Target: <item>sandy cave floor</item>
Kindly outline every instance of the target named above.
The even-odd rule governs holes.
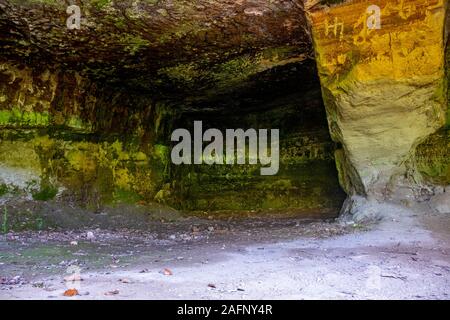
[[[0,236],[0,299],[450,299],[450,216],[441,214],[415,213],[400,209],[376,224],[343,226],[333,221],[307,221],[290,217],[281,219],[267,218],[235,219],[231,221],[188,218],[175,222],[159,223],[145,231],[124,229],[110,231],[103,229],[87,229],[79,231],[10,233]],[[72,286],[78,290],[79,295],[67,298],[62,294]]]

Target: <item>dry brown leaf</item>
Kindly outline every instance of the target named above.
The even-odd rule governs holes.
[[[163,274],[169,276],[169,275],[173,275],[172,271],[170,269],[166,268],[163,270]]]
[[[75,296],[79,294],[77,289],[70,289],[66,290],[63,294],[65,296],[70,297]]]

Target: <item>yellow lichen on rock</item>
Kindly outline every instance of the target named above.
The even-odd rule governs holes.
[[[413,158],[416,146],[445,124],[446,101],[444,28],[445,24],[445,3],[441,0],[414,1],[358,0],[327,8],[316,8],[309,12],[313,40],[330,129],[333,139],[342,143],[346,158],[338,171],[348,177],[341,177],[341,181],[352,181],[345,186],[348,192],[383,197],[393,192],[401,184],[397,180],[413,175],[416,181]]]

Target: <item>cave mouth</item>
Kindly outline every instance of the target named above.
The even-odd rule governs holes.
[[[259,172],[260,165],[171,165],[171,176],[177,187],[181,201],[174,205],[181,209],[188,210],[192,213],[216,211],[256,211],[260,214],[264,212],[320,218],[336,217],[346,196],[340,187],[334,157],[335,144],[330,137],[315,61],[312,59],[275,68],[249,79],[237,89],[225,94],[219,94],[212,99],[199,102],[188,110],[184,110],[177,118],[174,124],[174,128],[186,128],[193,133],[193,121],[202,121],[203,129],[215,128],[223,132],[227,129],[278,129],[280,137],[279,155],[280,165],[278,174],[262,176]]]
[[[243,213],[259,215],[270,214],[320,218],[336,217],[346,196],[340,187],[334,157],[335,144],[330,138],[320,85],[314,60],[307,60],[272,68],[249,77],[237,85],[221,90],[180,95],[180,84],[173,84],[155,101],[154,94],[130,88],[129,84],[117,82],[109,85],[99,80],[78,84],[75,76],[67,72],[58,75],[56,94],[49,113],[30,112],[14,110],[4,111],[5,119],[1,132],[2,166],[36,170],[34,185],[28,187],[35,200],[50,200],[57,197],[65,201],[74,201],[85,207],[99,211],[103,207],[121,203],[149,205],[158,202],[193,215]],[[223,132],[227,129],[278,129],[280,137],[279,170],[275,176],[261,176],[259,165],[176,165],[171,162],[170,153],[174,144],[171,140],[171,133],[178,128],[192,129],[194,121],[202,121],[204,129],[217,128]],[[83,93],[81,103],[73,94],[81,91],[89,89],[89,94]],[[15,90],[10,89],[11,95],[17,94],[23,82],[19,81]],[[8,73],[3,72],[4,83],[10,81]],[[32,155],[26,161],[21,157],[24,153]],[[12,179],[3,178],[3,185]],[[32,75],[35,82],[41,76]]]
[[[193,214],[208,212],[277,212],[302,216],[336,217],[346,196],[340,187],[334,157],[335,144],[330,137],[310,35],[303,6],[291,1],[270,4],[270,8],[257,1],[261,8],[246,8],[237,2],[205,1],[205,15],[191,15],[197,4],[180,2],[181,7],[143,2],[127,11],[128,2],[112,2],[105,7],[89,1],[80,9],[85,18],[78,30],[66,30],[66,2],[38,3],[28,1],[18,4],[6,0],[0,7],[0,63],[0,196],[18,191],[39,201],[59,200],[76,203],[94,211],[119,203],[149,205],[156,202]],[[171,134],[177,128],[191,129],[195,120],[201,120],[205,129],[278,129],[280,136],[280,168],[275,176],[260,176],[260,167],[248,165],[173,165],[170,156],[172,147]],[[55,16],[51,25],[43,21]],[[142,14],[129,14],[139,9]]]

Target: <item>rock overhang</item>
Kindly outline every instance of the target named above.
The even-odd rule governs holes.
[[[0,102],[7,112],[0,120],[20,127],[29,123],[42,127],[61,125],[76,132],[107,136],[111,143],[120,134],[131,134],[133,141],[139,141],[130,153],[143,152],[161,164],[156,190],[161,199],[173,192],[173,181],[167,185],[162,176],[170,175],[183,185],[193,183],[182,179],[187,176],[210,178],[205,189],[193,187],[203,196],[188,205],[192,208],[210,208],[210,203],[237,205],[239,195],[222,193],[222,199],[208,199],[208,192],[217,192],[217,184],[230,184],[221,174],[204,168],[195,171],[166,170],[167,136],[175,126],[184,126],[195,120],[206,120],[213,125],[282,125],[290,128],[285,135],[288,152],[281,156],[289,162],[300,163],[313,154],[336,162],[341,186],[349,193],[383,201],[392,198],[408,201],[435,184],[447,185],[449,167],[445,159],[448,134],[444,131],[446,105],[443,55],[445,44],[442,12],[437,1],[408,3],[416,9],[402,16],[397,12],[404,2],[375,1],[385,15],[381,32],[357,33],[365,27],[361,16],[371,1],[172,1],[82,1],[79,6],[87,8],[81,30],[65,30],[66,3],[55,1],[14,1],[1,2],[0,28],[5,31],[0,40],[4,70],[10,70],[6,80],[15,86],[13,79],[22,77],[21,87],[6,94],[8,100]],[[266,185],[258,184],[270,199],[256,197],[255,206],[262,198],[269,206],[293,203],[303,196],[307,200],[299,206],[310,206],[309,199],[299,191],[299,181],[305,179],[296,167],[297,182],[286,176]],[[328,24],[337,23],[332,18],[343,18],[347,33],[338,41],[332,37],[335,28],[324,38],[326,17],[331,17]],[[112,154],[114,173],[117,151],[130,146],[113,144],[102,149],[94,145],[81,145],[80,155],[86,156],[84,148],[93,151],[106,150]],[[129,168],[119,167],[120,179],[112,183],[129,188],[126,182],[135,179]],[[242,178],[232,182],[247,186],[256,184],[243,169],[233,174]],[[320,93],[321,86],[333,143],[329,140]],[[20,108],[9,112],[13,100],[32,112],[24,117]],[[321,168],[314,174],[317,180],[323,179],[327,169]],[[383,56],[396,56],[397,63],[382,60]],[[48,13],[53,16],[51,23],[38,17]],[[386,36],[394,37],[394,41],[386,46]],[[324,179],[321,183],[334,185],[334,181]],[[138,191],[153,193],[147,186]],[[324,184],[317,193],[323,198]],[[314,17],[309,22],[306,15]],[[403,189],[395,196],[397,188]]]
[[[304,11],[298,1],[206,1],[202,0],[192,1],[78,1],[73,3],[80,6],[82,15],[80,29],[69,30],[66,26],[68,4],[64,1],[5,0],[0,4],[1,16],[0,22],[2,58],[31,64],[35,69],[57,66],[69,72],[78,72],[92,79],[144,93],[181,98],[196,96],[206,100],[217,92],[229,92],[244,82],[256,83],[260,74],[263,79],[273,69],[288,71],[290,66],[299,64],[311,57],[312,49]]]

